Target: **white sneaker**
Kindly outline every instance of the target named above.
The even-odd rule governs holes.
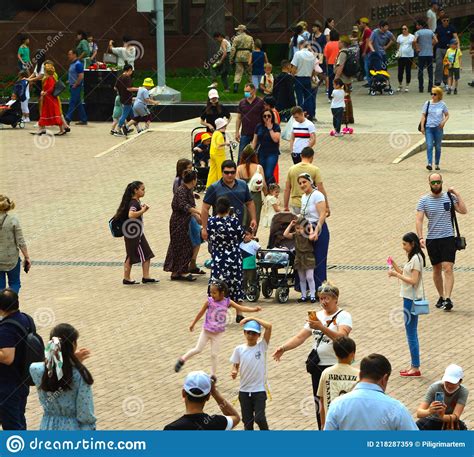
[[[409,92],[409,88],[407,87],[405,87],[404,92]]]
[[[23,118],[23,122],[28,123],[30,123],[31,122],[28,116],[27,118]]]
[[[401,92],[403,88],[403,86],[399,86],[397,89],[397,92]]]
[[[343,137],[344,136],[343,133],[339,132],[340,133],[335,133],[334,136],[337,137]]]

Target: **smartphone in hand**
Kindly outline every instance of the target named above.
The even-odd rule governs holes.
[[[444,403],[445,397],[443,392],[436,392],[435,395],[435,401],[437,402]]]

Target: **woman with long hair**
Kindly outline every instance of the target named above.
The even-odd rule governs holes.
[[[178,160],[176,166],[176,174],[175,179],[173,183],[173,194],[175,194],[177,190],[182,184],[184,173],[185,172],[189,170],[190,172],[193,168],[192,161],[188,159],[184,158]]]
[[[216,129],[215,121],[219,118],[225,118],[230,122],[231,114],[227,107],[221,104],[219,100],[219,92],[215,89],[211,89],[208,93],[208,99],[205,107],[202,112],[200,119],[200,124],[207,128],[207,131],[211,133]]]
[[[54,327],[50,334],[50,339],[45,349],[45,361],[31,364],[30,373],[33,381],[37,388],[40,402],[44,410],[44,414],[40,426],[40,430],[96,430],[96,418],[94,414],[94,407],[92,390],[93,378],[88,369],[83,365],[83,361],[90,356],[90,352],[84,348],[78,350],[78,343],[79,333],[71,324],[62,323]]]
[[[131,274],[132,264],[141,263],[143,272],[142,283],[155,283],[160,281],[156,279],[150,278],[150,264],[154,254],[149,245],[145,237],[143,229],[143,214],[148,211],[149,207],[147,204],[143,204],[139,201],[145,194],[145,187],[142,181],[133,181],[127,185],[120,204],[114,217],[115,221],[122,221],[122,231],[124,236],[126,251],[126,258],[124,264],[124,272],[123,285],[130,285],[139,283],[131,279]]]
[[[323,32],[326,37],[327,41],[329,41],[329,36],[331,31],[334,30],[335,30],[335,19],[331,17],[328,17],[325,22],[324,27],[324,32]]]
[[[405,377],[421,377],[418,332],[418,316],[411,313],[414,304],[414,300],[424,298],[424,292],[422,280],[422,275],[423,269],[426,265],[425,255],[422,250],[418,236],[414,232],[409,232],[404,235],[402,239],[402,247],[408,257],[408,261],[401,269],[397,264],[390,256],[387,262],[393,267],[388,270],[388,277],[395,277],[401,280],[401,284],[400,295],[403,299],[403,309],[406,335],[411,356],[411,367],[407,370],[400,371],[400,376]]]
[[[298,25],[294,28],[294,32],[290,41],[289,46],[289,58],[290,62],[293,59],[294,55],[299,49],[299,45],[305,40],[303,36],[304,29],[301,25]]]
[[[262,207],[262,190],[266,196],[267,188],[264,176],[264,169],[259,163],[258,157],[252,145],[247,145],[242,152],[240,161],[236,173],[236,178],[244,180],[248,185],[252,180],[253,176],[257,173],[260,173],[262,177],[262,182],[253,189],[250,189],[251,196],[255,204],[256,211],[257,229],[260,219],[260,215]],[[249,215],[247,209],[245,208],[243,220],[243,226],[247,227],[250,221]],[[261,190],[254,190],[259,188]]]

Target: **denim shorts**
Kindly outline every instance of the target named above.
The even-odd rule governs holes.
[[[189,225],[189,236],[193,247],[200,245],[202,243],[201,232],[201,227],[197,221],[194,217],[191,217]]]

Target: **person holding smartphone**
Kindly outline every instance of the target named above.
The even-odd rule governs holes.
[[[463,370],[459,365],[451,364],[446,369],[442,379],[432,384],[429,388],[424,399],[417,410],[416,414],[419,419],[416,423],[420,430],[447,430],[452,429],[467,430],[466,426],[460,418],[466,405],[469,392],[467,388],[462,385],[464,374]]]
[[[20,249],[24,257],[23,267],[26,274],[31,267],[31,261],[29,256],[27,247],[19,221],[16,217],[7,213],[15,208],[15,203],[5,195],[0,195],[0,290],[6,289],[8,280],[8,286],[18,294],[21,287],[20,272],[22,263],[19,254]]]

